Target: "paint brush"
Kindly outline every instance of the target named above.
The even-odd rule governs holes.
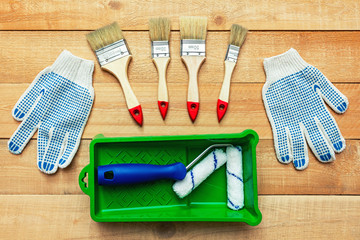
[[[217,109],[218,121],[220,122],[224,116],[228,107],[230,87],[230,83],[232,74],[237,61],[240,49],[243,44],[245,40],[246,36],[248,30],[240,25],[233,24],[231,28],[230,38],[224,64],[225,64],[225,74],[222,86],[218,100],[217,105]]]
[[[181,17],[180,20],[181,49],[181,57],[187,69],[189,76],[188,94],[187,101],[187,106],[189,115],[192,121],[194,122],[197,116],[199,109],[199,100],[198,83],[197,76],[200,68],[206,57],[205,52],[205,42],[207,30],[207,17]]]
[[[121,30],[117,23],[115,22],[86,35],[86,37],[91,47],[94,51],[100,64],[101,68],[113,74],[119,81],[125,96],[127,107],[131,115],[138,124],[142,127],[143,117],[141,106],[132,90],[128,80],[127,71],[129,63],[132,57]]]
[[[169,102],[168,97],[168,93],[166,81],[166,73],[167,67],[170,61],[169,39],[170,35],[170,20],[167,18],[163,18],[151,18],[149,21],[149,31],[151,42],[152,58],[155,65],[157,69],[159,77],[158,92],[158,106],[163,120],[165,120],[168,108]]]

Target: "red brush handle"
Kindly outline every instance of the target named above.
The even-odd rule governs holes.
[[[162,117],[164,121],[168,110],[168,107],[169,103],[165,101],[158,101],[158,106]]]
[[[217,111],[218,121],[220,122],[221,120],[224,116],[227,110],[228,106],[228,102],[223,101],[219,99],[218,98],[217,107]]]
[[[189,102],[188,100],[187,104],[188,112],[190,117],[192,121],[193,122],[194,122],[198,114],[199,110],[199,102]]]
[[[130,109],[129,110],[130,113],[134,120],[141,126],[142,126],[143,122],[143,115],[141,105],[139,105]]]

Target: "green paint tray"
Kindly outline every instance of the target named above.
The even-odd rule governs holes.
[[[256,146],[258,142],[258,136],[254,130],[246,130],[241,133],[227,134],[172,136],[132,137],[106,138],[102,135],[95,136],[90,145],[90,164],[84,167],[79,176],[79,184],[83,192],[90,196],[90,213],[93,220],[99,222],[125,222],[168,221],[214,221],[245,222],[250,225],[256,225],[260,223],[262,217],[258,207],[256,164]],[[241,146],[243,157],[243,172],[245,199],[245,207],[238,211],[231,210],[227,206],[226,166],[222,167],[211,175],[197,188],[184,199],[179,199],[172,189],[173,180],[163,180],[139,184],[112,186],[102,186],[97,184],[97,167],[101,165],[124,163],[145,163],[162,165],[181,162],[186,166],[206,148],[214,143],[227,143]],[[87,183],[83,182],[87,175]]]

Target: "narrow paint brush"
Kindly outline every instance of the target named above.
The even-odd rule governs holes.
[[[188,71],[189,77],[187,104],[188,112],[191,119],[194,122],[198,114],[199,108],[199,98],[198,83],[197,76],[200,68],[206,57],[205,52],[205,42],[207,30],[207,17],[181,17],[180,20],[181,49],[181,54],[182,60],[186,66]]]
[[[232,74],[237,61],[240,49],[245,40],[246,36],[248,30],[240,25],[233,24],[231,28],[230,39],[225,59],[225,74],[223,84],[221,89],[219,98],[217,104],[217,109],[218,121],[220,122],[224,116],[228,107],[230,87],[230,83]]]
[[[113,74],[119,81],[126,99],[127,106],[130,113],[136,122],[142,127],[143,119],[142,109],[128,81],[127,71],[129,63],[132,57],[120,28],[116,22],[85,35],[91,47],[95,52],[101,68]]]
[[[165,121],[169,103],[168,97],[168,93],[166,81],[166,73],[167,67],[170,61],[169,41],[170,31],[170,20],[167,18],[151,18],[149,21],[149,31],[151,42],[152,58],[155,65],[157,69],[159,77],[158,92],[158,106],[162,117]]]

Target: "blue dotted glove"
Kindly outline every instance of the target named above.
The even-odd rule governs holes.
[[[43,172],[50,174],[56,172],[58,167],[63,168],[67,167],[73,158],[78,148],[81,138],[82,133],[91,110],[94,97],[94,91],[92,85],[92,77],[94,65],[92,61],[85,60],[77,57],[66,50],[62,52],[53,65],[40,72],[35,79],[16,104],[12,112],[13,117],[17,120],[22,122],[8,142],[9,151],[15,154],[20,154],[38,128],[38,150],[37,163],[39,169]]]
[[[267,114],[273,130],[275,149],[278,160],[282,163],[290,163],[292,160],[296,169],[301,170],[305,169],[308,165],[308,154],[305,139],[307,140],[309,146],[320,162],[329,162],[335,160],[335,152],[338,153],[345,149],[345,141],[333,117],[327,109],[323,100],[337,113],[344,113],[348,106],[348,100],[318,69],[308,64],[303,60],[295,49],[292,49],[280,55],[265,59],[264,66],[266,74],[266,81],[262,91],[263,99]]]

